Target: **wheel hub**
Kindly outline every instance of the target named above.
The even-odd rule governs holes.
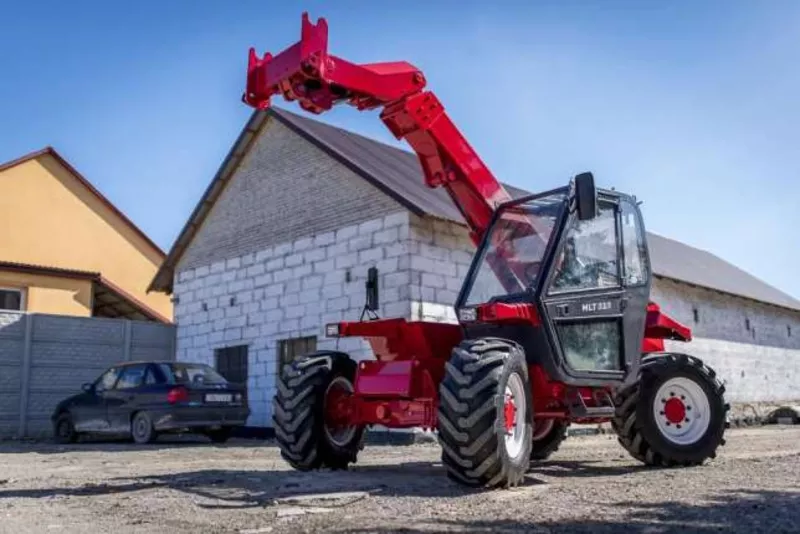
[[[325,419],[324,430],[329,441],[337,446],[344,447],[352,440],[357,430],[356,426],[348,425],[350,415],[348,398],[354,393],[354,388],[350,381],[343,376],[338,376],[331,381],[325,393],[324,406]]]
[[[505,399],[504,409],[505,425],[505,429],[507,434],[513,433],[513,429],[515,425],[516,407],[514,398],[512,393],[510,396],[507,392]]]
[[[516,459],[521,454],[524,447],[525,437],[525,424],[526,410],[524,386],[523,381],[519,375],[514,372],[509,378],[504,391],[504,404],[503,408],[506,450],[509,456]]]
[[[664,405],[664,411],[667,421],[673,424],[679,424],[684,422],[686,414],[686,408],[682,400],[676,397],[669,398]]]
[[[677,445],[691,445],[702,439],[709,427],[711,416],[708,396],[699,384],[690,378],[679,376],[665,381],[657,391],[653,401],[653,414],[657,427],[664,438]]]

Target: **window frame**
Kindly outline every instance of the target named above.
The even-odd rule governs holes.
[[[110,390],[118,390],[122,391],[136,389],[145,385],[145,379],[149,369],[149,364],[130,364],[121,366],[118,375],[114,385]],[[127,372],[133,369],[139,369],[141,367],[144,371],[141,375],[141,380],[137,385],[125,387],[120,387],[121,380]]]
[[[229,383],[247,387],[250,378],[249,351],[249,344],[241,344],[214,348],[214,364],[208,366],[222,376]],[[227,363],[228,358],[235,356],[240,359],[238,367],[240,371],[243,369],[244,377],[243,381],[232,380],[223,372],[222,367],[225,367],[226,371],[232,369]],[[227,362],[224,366],[219,364],[224,361]]]
[[[93,389],[97,392],[103,393],[101,392],[111,391],[115,389],[120,377],[123,366],[118,365],[109,368],[104,371],[97,377],[93,383]],[[116,374],[113,383],[109,387],[100,389],[98,387],[102,382],[103,377],[112,372]]]
[[[0,286],[0,291],[14,292],[20,295],[20,309],[13,309],[0,307],[0,312],[25,312],[27,309],[27,288],[21,287],[4,286]]]
[[[629,288],[637,288],[648,285],[652,277],[646,230],[644,226],[644,222],[641,215],[634,200],[626,197],[620,197],[617,202],[618,234],[619,238],[620,260],[620,272],[622,287]],[[640,255],[640,260],[642,263],[642,280],[635,284],[628,283],[627,262],[627,257],[625,251],[625,228],[622,217],[623,206],[624,202],[628,204],[636,221],[635,227],[641,231],[641,243],[638,236],[634,236],[637,251]]]
[[[285,346],[294,343],[306,342],[308,347],[309,341],[313,340],[313,345],[310,351],[305,349],[301,354],[308,354],[317,350],[319,341],[318,336],[314,335],[310,335],[308,336],[302,336],[279,339],[276,344],[276,359],[277,375],[280,376],[284,365],[291,363],[299,354],[295,352],[295,353],[291,359],[284,361],[283,355]]]
[[[548,298],[574,294],[576,295],[601,291],[611,291],[625,288],[623,277],[624,262],[622,236],[620,203],[618,198],[598,195],[598,206],[602,203],[608,205],[614,212],[612,217],[615,234],[616,276],[616,285],[604,287],[560,288],[555,287],[559,274],[553,267],[549,273],[546,282],[546,290],[544,294]],[[563,229],[563,234],[556,237],[560,241],[553,255],[552,262],[553,266],[565,249],[569,233],[581,222],[575,215],[567,219],[566,225]],[[586,222],[597,221],[598,217]]]

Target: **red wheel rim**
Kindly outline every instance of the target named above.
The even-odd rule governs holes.
[[[329,441],[338,446],[346,446],[352,439],[356,431],[356,427],[349,424],[351,416],[349,398],[354,392],[354,388],[349,380],[341,375],[331,381],[326,391],[324,399],[324,428]]]

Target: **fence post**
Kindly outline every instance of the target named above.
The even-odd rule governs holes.
[[[177,325],[170,327],[169,347],[170,355],[170,361],[177,361]]]
[[[23,350],[21,366],[20,387],[19,423],[18,434],[20,439],[26,437],[27,431],[28,402],[29,396],[32,353],[32,343],[34,319],[34,315],[30,314],[25,314],[25,325]]]
[[[129,320],[125,320],[124,337],[124,352],[123,361],[131,361],[132,355],[132,322]]]

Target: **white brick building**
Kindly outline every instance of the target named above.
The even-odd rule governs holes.
[[[371,357],[369,345],[358,339],[327,340],[322,333],[325,322],[359,319],[364,304],[366,272],[373,265],[379,270],[380,314],[386,317],[455,321],[452,306],[474,252],[462,219],[444,191],[426,189],[415,155],[280,109],[254,113],[173,246],[150,289],[173,293],[178,327],[177,359],[217,364],[217,358],[239,358],[242,376],[247,378],[253,414],[249,426],[270,426],[271,404],[280,358],[312,348],[341,348],[357,358]],[[677,346],[707,360],[726,380],[729,399],[735,403],[800,400],[800,302],[710,254],[652,234],[649,238],[654,274],[654,299],[671,315],[692,328],[696,339],[688,346]],[[509,186],[512,195],[524,193]]]

